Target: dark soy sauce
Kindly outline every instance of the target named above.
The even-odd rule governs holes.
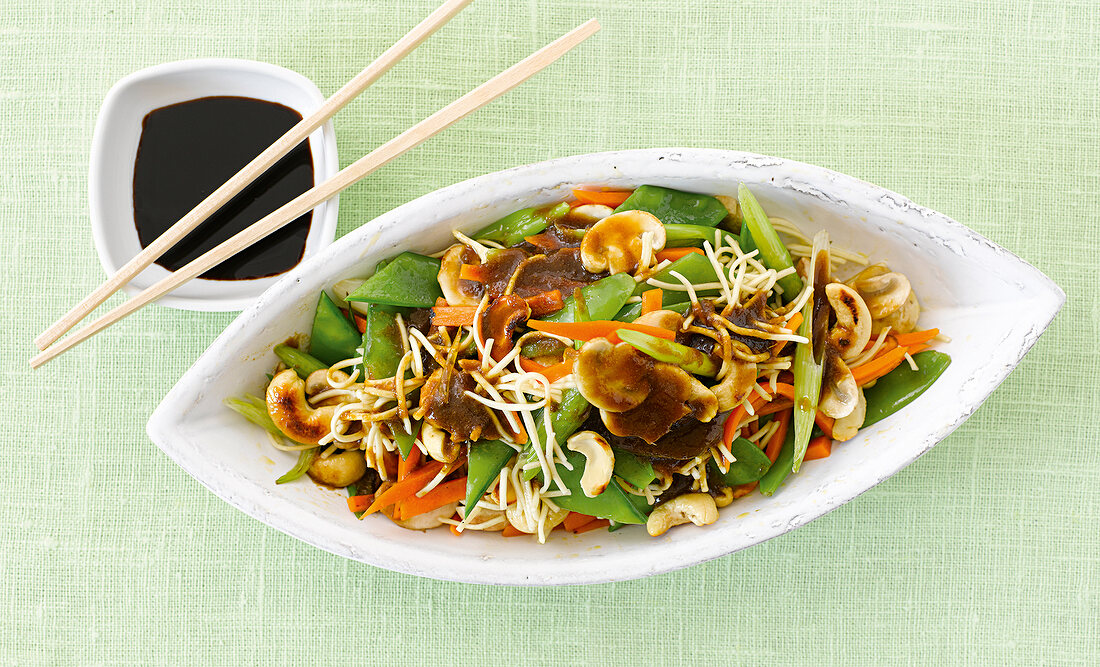
[[[276,103],[244,97],[206,97],[156,109],[144,117],[134,173],[134,215],[140,243],[144,248],[303,118],[298,112]],[[314,186],[314,172],[308,142],[302,143],[155,262],[168,270],[175,271]],[[204,273],[202,279],[239,280],[259,278],[286,272],[301,260],[312,218],[311,211],[278,231]]]

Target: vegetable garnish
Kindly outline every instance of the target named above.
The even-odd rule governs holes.
[[[721,507],[758,490],[769,497],[806,461],[826,459],[834,447],[911,403],[947,369],[949,356],[926,348],[945,339],[936,328],[916,329],[921,309],[907,277],[878,263],[862,269],[863,255],[833,248],[825,231],[810,239],[792,222],[768,215],[747,187],[740,185],[736,199],[644,185],[631,192],[576,189],[575,200],[520,210],[469,236],[456,231],[454,245],[430,256],[406,251],[380,263],[366,280],[343,280],[318,297],[310,339],[277,345],[264,399],[250,394],[226,403],[264,431],[275,447],[299,458],[279,484],[306,477],[347,490],[349,510],[361,518],[379,513],[405,528],[421,530],[446,526],[457,536],[469,530],[546,539],[556,529],[572,534],[642,525],[656,537],[691,515],[702,526],[716,521]]]

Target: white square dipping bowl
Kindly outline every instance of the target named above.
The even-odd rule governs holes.
[[[540,585],[597,583],[642,577],[692,565],[743,549],[798,527],[861,494],[909,464],[960,425],[1008,375],[1049,324],[1065,300],[1063,292],[1033,266],[953,220],[874,185],[818,167],[787,160],[739,152],[697,149],[651,149],[574,156],[486,175],[433,192],[385,214],[348,235],[280,280],[229,326],[161,402],[148,423],[148,434],[159,447],[216,495],[266,524],[333,553],[388,569],[433,578],[477,583]],[[276,359],[271,347],[293,334],[309,332],[318,292],[341,279],[368,276],[377,262],[400,251],[434,252],[452,242],[451,229],[471,232],[519,208],[567,199],[571,187],[583,184],[626,188],[652,184],[711,194],[735,194],[740,181],[749,185],[768,213],[789,219],[810,233],[826,228],[839,246],[864,252],[908,276],[922,303],[921,326],[941,328],[952,342],[935,346],[952,355],[953,363],[932,387],[904,409],[834,447],[831,457],[808,463],[772,497],[750,495],[721,510],[719,521],[704,528],[682,525],[655,539],[639,528],[584,533],[553,532],[546,543],[469,531],[458,539],[445,529],[423,532],[404,530],[380,516],[359,521],[347,509],[345,494],[302,481],[278,486],[273,481],[293,465],[296,457],[273,449],[265,433],[225,407],[222,400],[248,392],[260,395]]]
[[[158,65],[127,75],[112,87],[102,104],[93,135],[89,180],[89,198],[92,233],[101,263],[108,274],[112,275],[141,250],[134,217],[133,196],[134,167],[145,115],[158,108],[203,97],[220,96],[248,97],[277,103],[295,110],[305,118],[325,101],[320,91],[309,79],[288,69],[255,61],[228,59],[195,59]],[[280,275],[250,280],[193,280],[156,301],[160,305],[189,310],[216,311],[242,310],[279,279]],[[337,148],[331,119],[308,138],[316,185],[338,172]],[[337,219],[338,199],[334,198],[316,207],[300,264],[334,241]],[[132,296],[170,275],[170,271],[154,263],[122,288]]]

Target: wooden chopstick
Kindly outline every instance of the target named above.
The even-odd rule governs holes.
[[[517,86],[555,61],[601,28],[595,19],[591,19],[503,72],[497,75],[350,165],[325,182],[306,192],[157,283],[31,359],[29,364],[35,369],[66,351],[282,227],[422,142]]]
[[[298,123],[160,236],[36,338],[34,342],[39,350],[45,349],[102,303],[146,268],[284,156],[465,7],[473,0],[447,0],[445,2],[327,100],[312,114]]]

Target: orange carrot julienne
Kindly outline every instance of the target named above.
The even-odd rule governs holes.
[[[551,383],[573,372],[573,368],[574,364],[572,360],[566,361],[549,366],[544,366],[522,356],[519,358],[521,368],[528,372],[543,374],[547,379]]]
[[[605,519],[601,519],[597,518],[571,531],[576,534],[581,534],[590,531],[610,526],[610,522]]]
[[[801,312],[796,312],[784,326],[785,329],[792,333],[796,332],[803,320],[803,316]],[[774,354],[778,354],[787,343],[787,341],[778,341],[773,347]]]
[[[656,311],[661,310],[663,301],[663,291],[659,288],[655,288],[642,293],[641,309],[641,313],[644,314]]]
[[[524,299],[529,307],[532,316],[539,316],[546,315],[561,310],[564,306],[564,301],[560,290],[556,289],[546,291]]]
[[[578,528],[597,519],[596,517],[575,512],[570,512],[566,517],[562,524],[567,531],[574,531]]]
[[[823,435],[810,440],[803,460],[808,461],[826,458],[830,455],[833,441],[829,436]]]
[[[487,266],[482,264],[475,265],[467,264],[462,264],[460,270],[458,278],[483,283],[487,281],[489,277],[489,271]]]
[[[354,320],[356,327],[361,334],[365,333],[366,327],[366,319],[362,316],[357,313],[354,313]]]
[[[743,497],[752,492],[757,486],[759,482],[753,482],[736,486],[733,490],[733,498],[735,499]]]
[[[632,193],[632,191],[601,191],[591,190],[575,189],[571,192],[577,200],[583,204],[598,204],[615,208],[621,205]]]
[[[664,260],[675,261],[689,254],[696,254],[705,256],[703,249],[692,247],[679,247],[677,248],[666,248],[656,253],[656,258],[659,262]]]
[[[449,525],[449,529],[452,534],[457,537],[461,537],[462,533],[458,530],[457,526],[453,525]]]
[[[428,484],[444,467],[444,463],[432,460],[411,473],[404,479],[397,482],[376,497],[370,506],[365,510],[365,514],[371,514],[383,508],[397,503],[411,496]]]
[[[421,453],[420,448],[414,445],[411,449],[407,458],[398,460],[398,480],[404,479],[421,464]]]
[[[938,328],[933,328],[922,331],[917,331],[905,334],[890,334],[894,339],[898,345],[908,347],[914,346],[922,343],[926,343],[938,336],[940,332]]]
[[[398,504],[398,511],[394,513],[403,521],[440,508],[465,498],[467,478],[463,477],[458,479],[451,480],[443,483],[421,497],[417,497],[415,494]]]
[[[374,498],[374,494],[369,494],[367,495],[361,495],[351,496],[347,498],[347,502],[349,510],[356,513],[365,511],[371,504]]]
[[[793,411],[782,412],[778,418],[779,425],[775,432],[769,440],[765,452],[770,461],[774,463],[778,457],[787,434]]]
[[[432,324],[439,326],[465,326],[473,324],[477,307],[473,306],[435,306],[432,310]]]
[[[816,424],[827,437],[831,438],[835,421],[836,420],[819,411],[815,413],[814,419]]]
[[[728,448],[732,443],[742,423],[749,414],[742,401],[737,405],[730,414],[723,427],[723,442]],[[786,383],[776,383],[776,394],[793,400],[794,396],[794,386]],[[761,396],[754,390],[750,395],[749,401],[753,408],[755,414],[758,409],[770,400]],[[759,385],[764,391],[770,394],[771,384],[767,382]]]
[[[854,368],[851,371],[858,385],[862,386],[888,373],[898,366],[903,361],[908,348],[899,346],[890,350],[886,353]]]
[[[510,524],[509,524],[502,530],[502,536],[507,538],[508,537],[516,537],[525,535],[529,534],[519,530]]]
[[[675,332],[654,326],[603,320],[595,320],[583,322],[550,322],[538,320],[528,320],[527,326],[535,330],[567,337],[576,340],[590,340],[596,338],[611,338],[616,330],[625,329],[642,332],[662,339],[675,340]]]

